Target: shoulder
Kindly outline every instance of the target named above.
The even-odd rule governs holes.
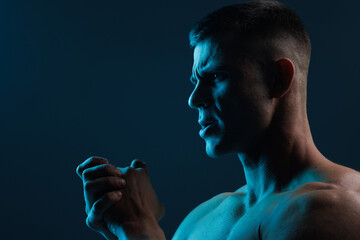
[[[233,193],[227,192],[223,193],[221,193],[204,202],[200,204],[187,215],[183,221],[182,221],[174,235],[173,240],[178,239],[186,239],[186,237],[189,231],[194,228],[195,223],[196,224],[204,217],[223,202],[226,198],[232,194]]]
[[[355,239],[360,235],[360,193],[356,191],[344,188],[338,185],[318,182],[311,182],[303,185],[290,194],[277,205],[267,219],[262,222],[261,229],[263,240],[270,239],[298,240],[303,239],[340,239],[344,240]]]

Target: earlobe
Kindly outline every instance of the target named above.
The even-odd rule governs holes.
[[[275,75],[275,79],[273,89],[273,97],[276,98],[280,98],[284,96],[290,89],[294,80],[295,68],[294,64],[293,63],[290,59],[286,58],[280,58],[282,59],[278,59],[275,63],[277,68],[277,74]]]

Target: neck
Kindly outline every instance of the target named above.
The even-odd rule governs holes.
[[[297,124],[292,127],[281,125],[283,127],[270,129],[264,138],[263,142],[250,151],[238,153],[238,156],[243,165],[247,186],[246,194],[247,198],[247,204],[249,207],[257,203],[270,194],[282,192],[291,190],[304,183],[315,181],[323,181],[323,178],[316,169],[319,168],[320,163],[327,160],[317,149],[312,138],[308,121],[306,120],[301,128]]]

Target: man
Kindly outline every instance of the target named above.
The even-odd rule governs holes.
[[[189,99],[189,106],[199,111],[200,135],[206,143],[206,152],[212,158],[236,152],[243,166],[247,184],[234,192],[222,193],[199,205],[185,218],[174,235],[174,240],[241,239],[291,240],[306,239],[360,239],[360,174],[355,170],[333,163],[321,154],[313,142],[306,112],[306,98],[307,76],[310,58],[310,41],[304,27],[294,12],[281,3],[269,1],[259,1],[228,6],[211,13],[195,25],[190,32],[190,43],[194,50],[194,61],[191,80],[194,84],[194,89]],[[165,212],[150,183],[145,164],[135,159],[128,168],[118,169],[103,158],[93,157],[78,166],[77,172],[84,182],[88,226],[108,239],[166,239],[157,222]]]

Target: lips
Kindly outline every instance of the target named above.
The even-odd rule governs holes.
[[[213,119],[202,119],[204,120],[199,120],[198,122],[202,129],[206,128],[207,127],[217,121]]]
[[[199,132],[200,137],[204,139],[207,137],[208,137],[213,134],[214,134],[214,129],[216,129],[217,124],[216,126],[217,121],[213,120],[210,120],[206,121],[199,121],[200,126],[202,127]]]

